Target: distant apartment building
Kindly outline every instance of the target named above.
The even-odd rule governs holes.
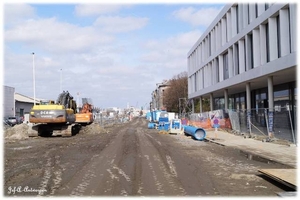
[[[169,86],[169,81],[166,80],[161,83],[157,83],[156,85],[156,89],[152,92],[152,100],[150,104],[152,110],[158,110],[165,109],[164,101],[165,97],[165,93]]]
[[[297,11],[296,4],[288,3],[275,3],[271,4],[265,3],[234,3],[225,6],[200,38],[194,45],[188,53],[187,57],[188,63],[188,95],[189,99],[196,99],[209,98],[211,103],[210,110],[223,109],[240,109],[267,108],[271,111],[280,107],[289,106],[292,110],[296,105],[297,87],[296,83],[297,47],[297,37],[296,33],[297,25]]]

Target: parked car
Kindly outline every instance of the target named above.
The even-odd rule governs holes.
[[[24,119],[24,117],[20,116],[22,117],[18,116],[20,117],[16,117],[17,120],[17,124],[19,124],[23,123]]]
[[[11,126],[13,126],[17,124],[18,124],[17,118],[15,117],[6,117],[6,119],[5,117],[3,121],[4,123],[5,124]]]

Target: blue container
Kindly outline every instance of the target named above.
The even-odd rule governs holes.
[[[152,122],[148,123],[148,129],[155,129],[155,123],[150,123]]]
[[[158,124],[158,129],[161,130],[168,131],[170,127],[170,123],[168,122],[163,122]]]
[[[189,135],[191,136],[195,139],[201,141],[205,139],[206,135],[206,133],[204,129],[195,127],[193,126],[184,126],[184,132]]]
[[[170,127],[170,123],[165,123],[164,128],[164,130],[168,131]]]
[[[146,115],[146,119],[150,121],[151,121],[151,112],[147,112]]]
[[[180,120],[173,120],[172,123],[171,127],[172,125],[172,129],[179,129],[180,127]]]
[[[152,120],[153,122],[157,121],[156,116],[156,112],[158,111],[152,111]]]

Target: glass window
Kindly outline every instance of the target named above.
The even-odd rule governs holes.
[[[291,84],[284,84],[280,85],[274,86],[274,106],[275,112],[278,112],[285,111],[289,109],[291,104],[291,97],[289,86]]]

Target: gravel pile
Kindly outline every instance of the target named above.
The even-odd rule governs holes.
[[[86,126],[82,126],[81,131],[80,129],[80,134],[98,134],[107,133],[107,129],[106,131],[103,127],[96,123],[92,123],[92,124]]]
[[[15,127],[10,127],[5,130],[4,131],[5,139],[16,140],[20,140],[27,139],[28,137],[28,125],[24,123],[23,124],[19,124],[14,126]]]

